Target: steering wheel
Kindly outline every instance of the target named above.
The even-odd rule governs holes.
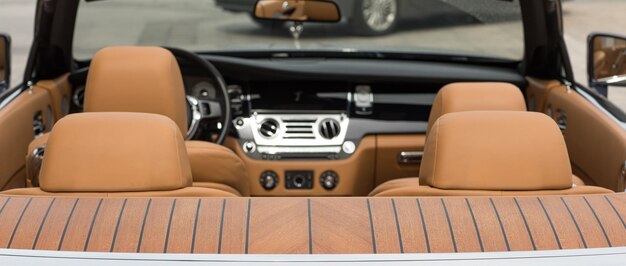
[[[217,144],[223,144],[232,124],[232,113],[230,105],[230,100],[226,83],[222,75],[213,64],[194,53],[182,49],[170,47],[163,47],[172,53],[176,58],[183,59],[202,68],[210,77],[221,92],[223,96],[222,101],[206,100],[201,100],[191,96],[187,96],[189,128],[188,138],[193,138],[198,128],[201,121],[209,120],[212,121],[219,121],[223,125],[219,129],[219,133],[217,138],[214,142]]]

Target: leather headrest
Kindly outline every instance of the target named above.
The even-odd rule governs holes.
[[[192,182],[190,164],[186,152],[183,138],[176,124],[170,119],[161,115],[142,113],[84,113],[66,116],[55,124],[48,140],[40,176],[41,189],[48,192],[125,192],[173,190],[191,186]]]
[[[446,114],[437,120],[426,142],[424,158],[421,165],[420,176],[420,184],[443,189],[476,190],[535,190],[566,189],[572,187],[572,172],[565,142],[557,125],[551,118],[541,113],[508,111],[472,111]]]
[[[448,113],[467,111],[526,111],[526,106],[524,98],[519,88],[509,83],[495,82],[468,82],[466,83],[452,83],[445,86],[438,92],[434,101],[429,118],[428,135],[436,120],[441,116]]]
[[[85,112],[139,112],[165,115],[175,121],[183,135],[187,134],[187,112],[184,86],[181,73],[176,59],[168,50],[158,47],[109,47],[101,50],[95,54],[91,63],[86,86],[84,108]]]

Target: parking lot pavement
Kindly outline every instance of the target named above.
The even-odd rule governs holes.
[[[306,48],[335,48],[348,43],[352,48],[372,47],[388,47],[399,50],[404,44],[406,49],[458,49],[464,47],[469,51],[475,51],[505,56],[516,56],[521,47],[498,45],[498,43],[520,43],[519,24],[505,16],[496,17],[501,22],[488,26],[481,24],[472,25],[476,17],[481,18],[480,9],[467,7],[467,0],[420,0],[422,4],[426,4],[432,15],[445,13],[456,7],[474,14],[470,15],[457,12],[455,16],[431,16],[417,17],[400,25],[398,31],[390,35],[379,37],[361,37],[350,34],[350,28],[347,24],[333,25],[306,25],[301,44]],[[190,12],[188,8],[183,10],[185,14],[177,13],[175,6],[164,12],[155,12],[142,8],[121,11],[107,6],[107,1],[103,1],[101,9],[85,12],[86,16],[98,19],[98,15],[112,26],[111,30],[121,27],[139,37],[132,41],[136,44],[153,44],[182,45],[188,48],[207,50],[241,46],[245,46],[250,49],[272,47],[293,48],[293,41],[285,29],[261,30],[252,22],[247,14],[235,14],[223,12],[213,6],[213,1],[192,2],[199,6]],[[626,0],[574,0],[564,3],[565,38],[569,49],[577,81],[586,85],[586,35],[593,31],[610,32],[625,35],[626,16],[622,15],[626,7]],[[12,84],[16,84],[21,78],[32,37],[33,19],[35,0],[3,0],[0,4],[0,31],[11,33],[13,40],[13,67]],[[103,43],[103,37],[112,40],[111,44],[129,44],[127,39],[119,35],[96,32],[88,32],[92,28],[79,26],[77,35],[89,36],[75,40],[83,49],[75,49],[75,55],[79,57],[87,57]],[[121,23],[116,17],[128,12],[162,19],[171,16],[178,17],[182,15],[186,18],[175,24],[170,23],[128,24]],[[626,111],[626,88],[610,88],[608,97]],[[475,41],[459,40],[456,36],[470,34],[476,36]],[[437,27],[424,27],[433,23],[438,23]],[[430,40],[437,41],[435,48]],[[488,38],[489,42],[481,41]],[[86,32],[80,33],[83,28]],[[459,45],[463,41],[463,46]]]

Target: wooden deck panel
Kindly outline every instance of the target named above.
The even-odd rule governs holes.
[[[168,253],[280,254],[326,254],[460,252],[523,250],[544,250],[626,246],[626,226],[623,220],[626,208],[626,193],[612,195],[523,197],[427,198],[279,198],[152,198],[94,198],[0,197],[0,248],[77,251]]]

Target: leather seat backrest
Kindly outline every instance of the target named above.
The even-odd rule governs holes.
[[[437,93],[429,116],[428,135],[435,121],[443,115],[448,113],[468,111],[526,111],[526,106],[524,98],[519,88],[509,83],[497,82],[465,82],[461,83],[452,83],[445,86]]]
[[[191,170],[183,139],[177,125],[170,119],[161,115],[141,113],[85,113],[66,116],[55,124],[49,139],[40,175],[41,191],[60,193],[75,192],[124,192],[169,191],[189,187],[192,183]]]
[[[185,92],[183,81],[179,66],[174,56],[166,49],[159,47],[131,47],[119,46],[105,48],[96,53],[92,60],[90,67],[86,85],[84,108],[85,112],[136,112],[160,114],[168,117],[176,122],[182,134],[186,137],[188,128]]]
[[[563,136],[554,121],[549,117],[541,113],[506,111],[470,111],[443,115],[435,122],[426,144],[425,153],[420,172],[420,184],[440,189],[451,190],[531,191],[536,190],[555,190],[572,188],[572,173],[569,158]]]

